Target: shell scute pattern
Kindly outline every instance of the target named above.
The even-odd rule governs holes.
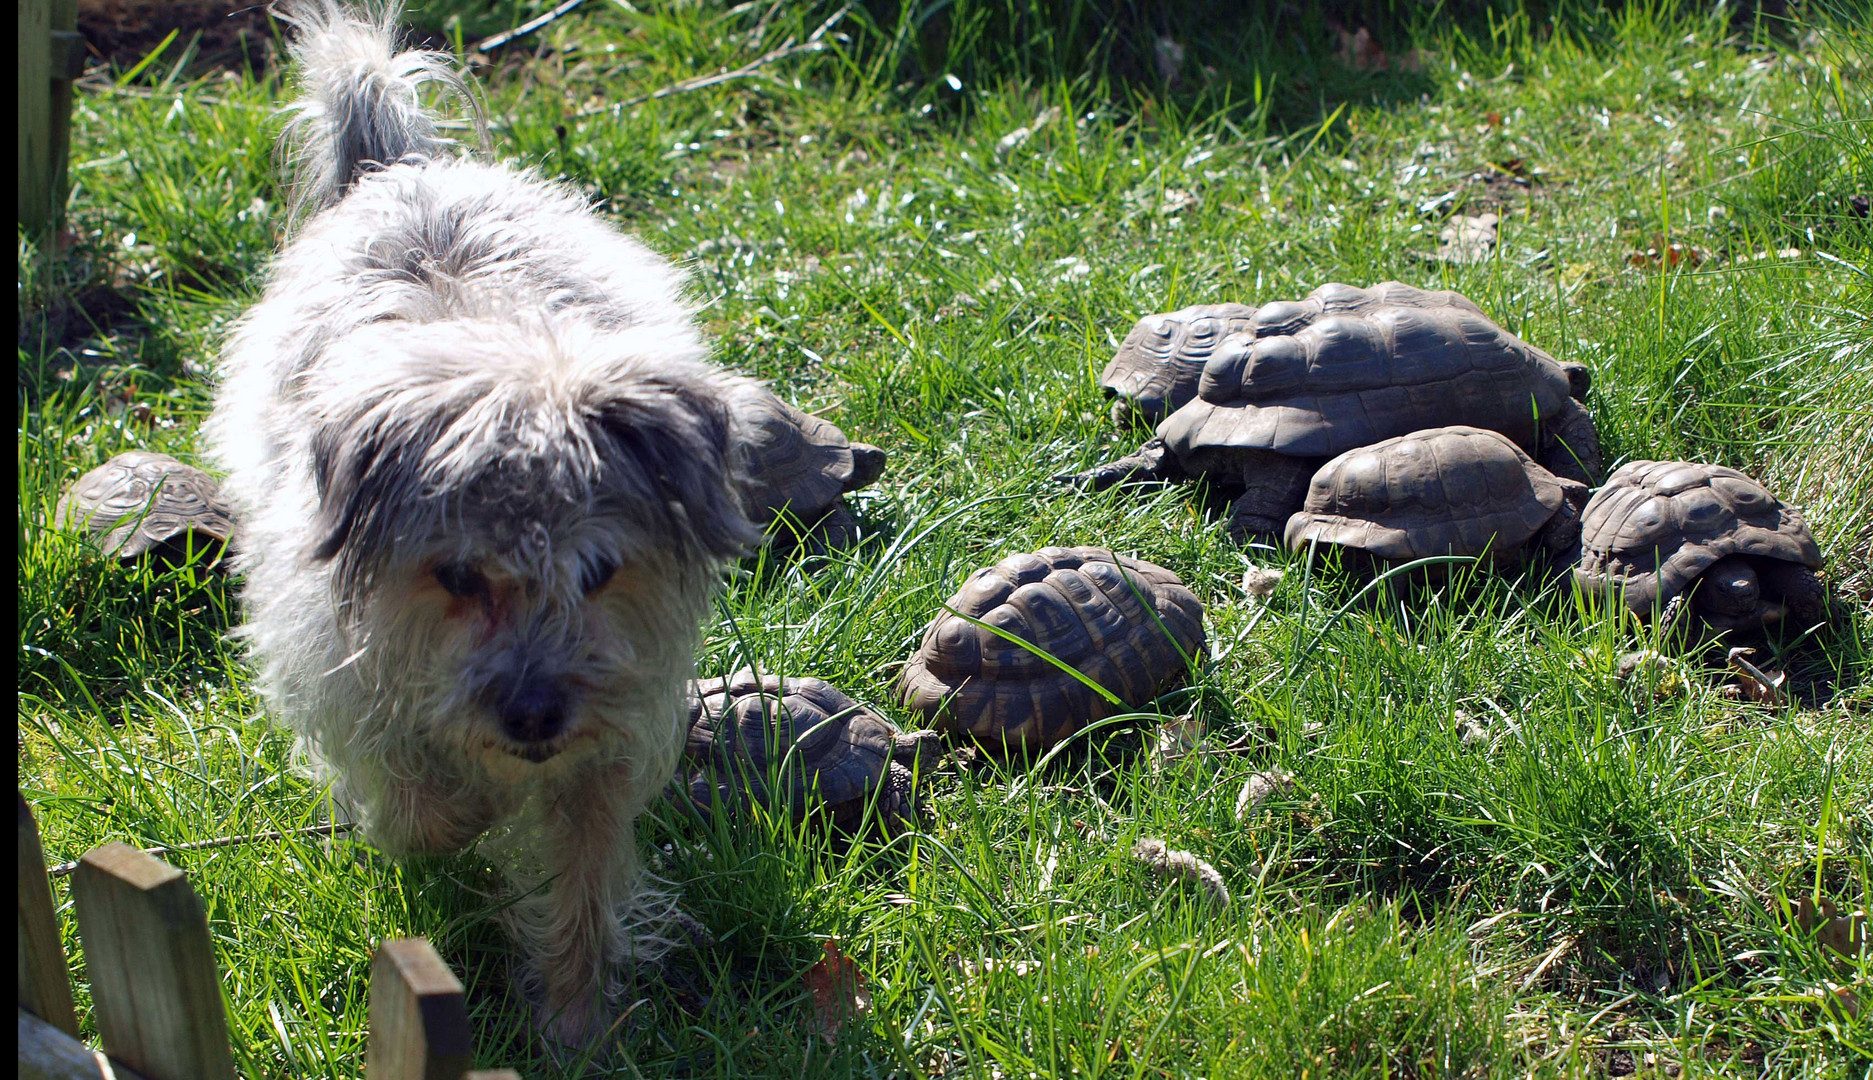
[[[1569,372],[1546,354],[1501,329],[1470,302],[1450,293],[1429,293],[1391,282],[1367,290],[1325,285],[1305,301],[1257,308],[1257,334],[1232,336],[1218,347],[1200,377],[1197,397],[1164,421],[1158,432],[1181,459],[1208,449],[1269,450],[1292,456],[1326,456],[1439,423],[1466,424],[1504,432],[1526,449],[1537,450],[1540,434],[1535,416],[1557,417],[1571,406]]]
[[[1713,563],[1728,556],[1745,555],[1817,569],[1823,564],[1820,552],[1800,512],[1786,505],[1748,475],[1722,466],[1685,462],[1632,461],[1618,469],[1583,512],[1583,553],[1575,578],[1585,588],[1623,592],[1627,606],[1642,615],[1677,596]]]
[[[1053,548],[1009,556],[994,566],[976,571],[946,604],[951,609],[1040,649],[1111,691],[1129,707],[1141,707],[1186,670],[1186,658],[1200,656],[1204,642],[1201,605],[1173,573],[1148,562],[1115,555],[1103,548]],[[899,680],[902,703],[928,716],[939,730],[968,734],[987,743],[1034,747],[1052,744],[1117,709],[1032,649],[984,630],[947,611],[935,618]]]
[[[749,385],[736,409],[748,508],[756,524],[766,529],[784,512],[837,548],[849,544],[854,523],[841,504],[841,495],[874,482],[883,473],[887,457],[882,449],[851,441],[836,424],[792,406],[761,386]]]
[[[1192,398],[1205,363],[1224,338],[1253,328],[1256,309],[1244,304],[1224,303],[1198,306],[1143,317],[1134,325],[1101,375],[1100,386],[1116,399],[1113,419],[1122,422],[1127,412],[1135,412],[1154,423]]]
[[[192,533],[210,543],[225,543],[233,533],[232,512],[213,477],[166,454],[142,451],[119,454],[81,476],[59,502],[54,519],[71,527],[82,526],[101,551],[131,560],[155,550],[182,546]]]
[[[809,812],[815,795],[831,809],[835,822],[844,823],[862,810],[863,799],[905,765],[933,747],[920,735],[908,735],[831,684],[817,678],[762,676],[744,668],[730,677],[700,680],[691,685],[689,733],[686,742],[686,790],[700,807],[719,800],[731,806],[749,800],[786,807],[797,819]],[[886,811],[901,815],[909,792],[905,776]],[[777,780],[781,791],[778,799],[770,788]],[[777,776],[775,770],[784,761],[785,773]]]
[[[1557,515],[1571,490],[1584,501],[1584,487],[1552,476],[1501,433],[1471,427],[1455,426],[1416,432],[1345,453],[1326,463],[1313,477],[1303,509],[1290,517],[1284,536],[1290,549],[1301,550],[1312,540],[1360,549],[1380,558],[1399,560],[1446,554],[1508,553],[1522,547]]]

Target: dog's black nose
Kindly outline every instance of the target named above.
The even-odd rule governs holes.
[[[553,739],[564,731],[570,714],[569,695],[559,681],[548,679],[524,679],[512,685],[500,703],[498,713],[503,733],[513,740],[524,743],[539,743]]]

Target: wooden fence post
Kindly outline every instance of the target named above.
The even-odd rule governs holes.
[[[82,74],[84,58],[83,40],[76,32],[76,0],[18,0],[18,144],[19,224],[40,235],[54,227],[63,213],[66,185],[72,81]]]
[[[388,939],[381,944],[374,959],[369,1002],[370,1032],[366,1056],[366,1080],[460,1080],[472,1060],[472,1050],[462,985],[425,939]]]
[[[131,846],[116,841],[94,849],[81,858],[73,876],[74,901],[103,1051],[153,1080],[233,1080],[234,1070],[221,993],[203,907],[181,871]]]
[[[77,1034],[73,997],[39,834],[29,806],[21,792],[19,798],[18,852],[19,888],[18,916],[19,982],[18,1005],[65,1034],[75,1038]]]

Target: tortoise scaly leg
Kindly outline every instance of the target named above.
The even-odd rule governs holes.
[[[1309,484],[1319,464],[1317,459],[1292,457],[1271,452],[1257,453],[1243,466],[1241,476],[1246,490],[1232,503],[1228,529],[1230,537],[1240,542],[1270,537],[1279,543],[1288,518],[1305,503]]]
[[[1122,484],[1168,483],[1188,478],[1185,471],[1166,447],[1163,438],[1153,438],[1145,443],[1134,453],[1078,473],[1057,475],[1054,480],[1072,484],[1077,490],[1097,492]]]

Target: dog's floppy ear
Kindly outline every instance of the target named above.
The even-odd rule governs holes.
[[[618,388],[596,404],[594,441],[603,456],[615,456],[608,471],[631,489],[630,495],[661,508],[666,525],[676,536],[715,558],[730,559],[748,552],[760,536],[743,509],[731,443],[734,431],[729,406],[710,384],[681,381],[647,380]]]
[[[362,416],[330,421],[316,431],[310,445],[320,506],[314,523],[320,537],[311,554],[315,561],[325,562],[368,541],[371,534],[384,528],[389,507],[418,496],[420,465],[397,450],[413,433],[399,430],[376,409]],[[342,561],[355,566],[359,561],[353,554]]]

